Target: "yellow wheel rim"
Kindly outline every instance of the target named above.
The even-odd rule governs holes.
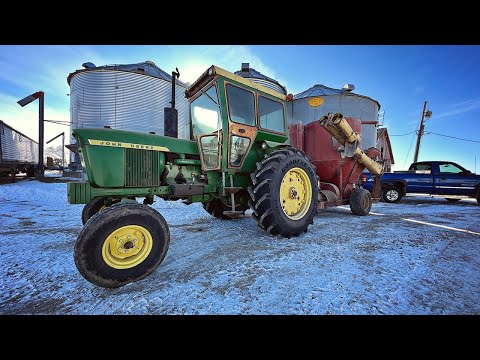
[[[105,205],[102,205],[99,210],[99,212],[103,211],[106,207]]]
[[[312,200],[312,185],[306,172],[302,169],[297,167],[289,170],[283,177],[280,188],[280,202],[285,215],[292,220],[299,220],[303,218],[308,211]]]
[[[141,226],[135,225],[128,225],[117,229],[110,234],[106,239],[102,247],[102,256],[107,265],[116,269],[126,269],[134,267],[138,265],[144,261],[150,253],[152,248],[153,243],[152,236],[148,230]]]

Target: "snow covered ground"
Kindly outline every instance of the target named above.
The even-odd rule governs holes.
[[[265,234],[249,215],[234,221],[217,220],[205,212],[200,204],[187,205],[159,200],[153,205],[167,220],[171,233],[170,248],[164,261],[156,271],[144,280],[113,290],[98,288],[84,280],[77,271],[73,259],[74,242],[82,226],[80,217],[83,206],[67,204],[65,183],[42,183],[34,180],[0,185],[0,314],[480,314],[480,208],[474,199],[463,200],[458,203],[448,203],[443,199],[408,197],[398,204],[377,203],[371,211],[384,215],[354,216],[345,208],[329,209],[317,215],[314,224],[305,235],[291,239],[275,238]],[[471,231],[465,232],[403,220],[409,219]]]

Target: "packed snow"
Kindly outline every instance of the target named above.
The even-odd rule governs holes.
[[[153,206],[164,216],[170,226],[171,242],[167,256],[157,270],[147,278],[114,290],[99,288],[84,280],[75,267],[73,259],[74,242],[82,227],[81,218],[82,205],[67,204],[65,183],[47,183],[32,180],[0,185],[0,314],[476,314],[480,313],[480,207],[473,198],[450,204],[444,198],[406,197],[398,204],[375,203],[371,211],[384,215],[353,216],[347,207],[328,209],[318,214],[308,232],[297,238],[286,239],[270,236],[258,227],[248,211],[246,216],[232,222],[214,219],[198,204],[189,205],[158,199]],[[468,233],[405,221],[405,218],[471,231]]]

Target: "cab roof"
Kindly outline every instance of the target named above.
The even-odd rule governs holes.
[[[191,96],[210,81],[216,74],[230,80],[240,83],[255,90],[257,90],[272,96],[280,99],[286,102],[286,96],[272,89],[257,83],[256,83],[249,78],[244,78],[214,65],[211,65],[186,91],[187,98]]]

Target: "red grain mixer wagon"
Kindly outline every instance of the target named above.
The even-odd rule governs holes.
[[[290,125],[289,130],[290,139],[292,146],[306,153],[316,167],[316,172],[319,178],[319,202],[318,209],[323,209],[329,207],[349,204],[352,212],[357,215],[367,215],[370,211],[373,201],[379,201],[381,189],[380,177],[383,172],[383,165],[376,161],[381,155],[378,149],[372,147],[363,152],[360,148],[362,124],[360,120],[352,117],[344,118],[341,113],[330,113],[304,126],[302,122]],[[371,194],[368,190],[362,188],[359,179],[362,172],[366,167],[374,177],[374,187]]]

